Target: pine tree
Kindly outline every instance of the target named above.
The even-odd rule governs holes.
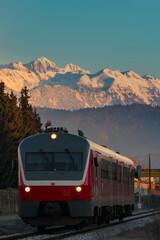
[[[36,109],[34,109],[35,123],[35,127],[37,132],[42,132],[42,127],[41,129],[42,125],[41,120],[39,114],[38,114]]]
[[[17,98],[15,94],[14,96],[13,90],[11,90],[10,97],[12,104],[18,105],[17,104]]]
[[[4,96],[5,85],[4,82],[1,81],[0,84],[0,96]]]
[[[39,131],[41,131],[41,126],[42,126],[39,115],[37,113],[35,109],[34,111],[30,103],[29,105],[29,100],[30,96],[28,94],[29,91],[26,86],[22,89],[21,94],[21,96],[19,100],[20,102],[20,107],[22,112],[24,125],[25,137],[35,134]]]
[[[16,97],[12,95],[10,98],[9,95],[4,93],[4,86],[0,85],[3,87],[3,91],[0,90],[1,91],[0,100],[0,186],[1,188],[14,186],[17,184],[15,180],[15,176],[13,176],[12,165],[12,161],[13,159],[17,159],[17,147],[22,138],[23,131],[20,131],[23,121],[22,115],[19,108],[17,107],[16,102]]]
[[[42,126],[39,115],[37,113],[35,109],[34,112],[32,107],[29,103],[28,89],[26,87],[21,91],[20,106],[17,106],[17,98],[14,94],[12,90],[10,94],[5,94],[5,86],[3,82],[0,82],[0,188],[17,187],[18,172],[16,167],[16,171],[12,171],[12,162],[13,160],[17,162],[18,157],[17,154],[17,149],[19,144],[24,137],[34,134],[41,130],[41,126]]]

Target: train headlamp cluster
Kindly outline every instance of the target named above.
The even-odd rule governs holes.
[[[30,191],[30,187],[25,187],[25,192],[29,193]]]
[[[83,189],[79,186],[78,187],[77,185],[76,190],[79,194],[82,190]]]
[[[57,136],[54,132],[52,135],[51,133],[51,139],[53,139],[53,140],[57,138]]]

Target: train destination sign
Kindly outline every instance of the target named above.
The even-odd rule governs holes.
[[[160,177],[160,169],[151,169],[150,172],[151,173],[150,176],[153,177]],[[149,177],[149,169],[142,169],[142,177]]]

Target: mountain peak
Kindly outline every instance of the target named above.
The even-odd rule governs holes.
[[[132,71],[124,71],[126,72],[122,72],[122,74],[130,78],[142,79],[141,78],[141,76],[140,76],[134,72]]]
[[[141,78],[148,80],[150,80],[157,79],[149,75],[145,75]]]
[[[52,71],[57,72],[59,68],[58,68],[54,62],[52,62],[46,58],[44,57],[40,57],[42,58],[37,58],[37,59],[27,64],[24,65],[29,69],[27,70],[32,71],[36,73],[45,73],[49,71]]]
[[[13,70],[22,70],[25,71],[23,70],[27,71],[27,69],[23,66],[22,62],[15,62],[11,63],[5,66],[6,67]]]
[[[64,68],[65,72],[80,73],[84,73],[82,74],[87,73],[89,74],[90,73],[88,70],[84,70],[78,66],[71,63],[67,64]]]
[[[4,65],[0,65],[0,70],[5,69],[18,70],[27,71],[27,70],[22,63],[23,62],[14,62]]]
[[[105,68],[107,69],[103,69],[102,72],[107,75],[110,76],[114,77],[118,77],[122,74],[121,73],[119,70],[115,70],[113,71],[109,69]]]
[[[48,59],[45,57],[42,57],[35,59],[34,62],[40,62],[44,64],[44,63],[53,64],[53,62]],[[54,64],[55,64],[56,63],[54,63]]]

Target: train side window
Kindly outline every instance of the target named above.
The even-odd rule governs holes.
[[[124,172],[123,170],[124,176],[124,181],[125,183],[129,183],[130,169],[126,167],[124,167]]]
[[[113,180],[117,180],[117,174],[116,167],[116,163],[112,163],[112,178]]]
[[[108,161],[106,161],[107,167],[107,179],[110,179],[110,162]]]
[[[101,159],[101,178],[105,179],[109,179],[109,162],[107,160],[103,159]]]
[[[128,167],[127,169],[127,181],[129,184],[130,173],[130,169]]]
[[[120,183],[122,180],[122,166],[118,165],[118,179]]]
[[[98,165],[98,161],[97,157],[94,157],[94,161],[95,167],[96,167],[100,166]]]
[[[101,177],[103,180],[105,176],[104,163],[104,159],[101,159]]]
[[[135,169],[133,169],[135,168],[131,169],[130,176],[131,174],[131,183],[134,184],[134,177]]]
[[[125,184],[127,181],[127,169],[128,168],[124,167],[123,172],[123,177]]]

